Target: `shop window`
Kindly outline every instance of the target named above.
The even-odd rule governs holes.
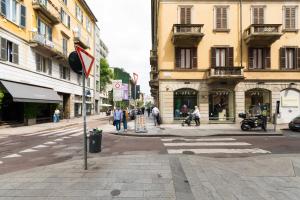
[[[185,89],[180,89],[175,91],[174,94],[174,118],[177,119],[181,119],[186,117],[193,112],[193,111],[196,105],[197,107],[198,97],[198,92],[195,90],[187,88],[183,88]]]
[[[262,111],[262,107],[267,107],[267,115],[270,116],[271,112],[270,108],[271,104],[271,92],[267,90],[256,88],[258,89],[254,89],[246,91],[245,96],[245,111],[251,116],[253,116],[260,115]]]

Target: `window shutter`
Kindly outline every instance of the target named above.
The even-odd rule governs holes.
[[[191,24],[191,8],[186,8],[186,24]]]
[[[7,12],[6,14],[6,0],[1,0],[1,14],[5,16],[6,16]]]
[[[258,21],[259,24],[264,24],[264,8],[262,7],[258,9],[259,20]]]
[[[221,8],[216,8],[216,29],[220,29],[222,27],[221,14]]]
[[[264,59],[264,63],[265,61],[264,66],[265,69],[270,69],[271,68],[271,64],[270,61],[271,63],[270,58],[270,48],[268,47],[263,49],[264,53],[263,51]]]
[[[180,52],[181,54],[180,49],[181,48],[175,47],[175,66],[176,68],[180,68],[180,65],[181,57],[180,54],[181,56]]]
[[[50,27],[47,28],[48,32],[48,38],[51,42],[52,40],[52,28]]]
[[[198,65],[197,52],[197,47],[195,47],[191,49],[192,51],[192,68],[197,69]]]
[[[254,60],[253,55],[253,48],[248,48],[248,67],[249,69],[253,69],[253,60],[254,62],[253,58]]]
[[[284,16],[285,14],[285,27],[286,29],[290,29],[291,28],[290,25],[290,10],[291,12],[290,8],[285,7],[287,8],[284,9],[285,13]]]
[[[20,26],[24,28],[26,27],[26,7],[24,5],[20,5]]]
[[[211,68],[215,68],[216,66],[216,48],[212,47],[211,50]]]
[[[12,62],[16,64],[20,63],[19,62],[19,52],[18,45],[14,43],[12,45]]]
[[[36,54],[36,70],[39,71],[40,71],[41,59],[39,54]]]
[[[70,28],[70,16],[68,14],[68,28]]]
[[[297,48],[296,50],[297,54],[296,55],[297,59],[297,63],[296,68],[299,69],[300,69],[300,48]]]
[[[185,13],[185,8],[180,8],[180,22],[181,24],[185,24],[185,20],[186,22],[185,18],[186,14]]]
[[[64,23],[64,13],[63,8],[61,8],[60,13],[60,17],[62,22]]]
[[[48,59],[48,74],[51,75],[52,75],[52,60],[50,59]]]
[[[280,54],[279,52],[280,56],[279,54],[280,58],[280,69],[284,69],[285,68],[286,58],[285,56],[286,50],[285,48],[280,48]]]
[[[226,59],[226,67],[233,67],[234,66],[233,59],[233,47],[229,47],[227,48]]]
[[[290,8],[290,14],[291,12],[290,17],[290,27],[291,29],[295,29],[296,27],[296,8],[294,7],[292,8]]]
[[[253,10],[252,9],[253,18],[253,24],[258,24],[258,8],[254,7],[252,8]]]
[[[7,40],[1,37],[0,38],[1,48],[1,52],[0,59],[6,61],[7,61],[8,57],[7,52]]]
[[[221,27],[225,29],[227,28],[227,8],[222,8],[222,26]]]

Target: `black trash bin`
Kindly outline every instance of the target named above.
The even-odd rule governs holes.
[[[101,152],[102,135],[102,130],[95,129],[92,131],[90,131],[89,140],[89,152],[92,153],[97,153]]]

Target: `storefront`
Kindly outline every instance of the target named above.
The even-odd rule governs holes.
[[[234,92],[230,90],[224,89],[217,89],[219,90],[214,90],[209,92],[209,118],[210,122],[218,122],[222,123],[223,122],[233,122],[235,119],[235,112],[234,105],[235,107],[234,100]]]
[[[245,111],[251,115],[254,115],[261,114],[261,107],[264,106],[267,108],[267,114],[270,118],[271,116],[271,93],[269,90],[257,88],[256,89],[252,89],[245,92]]]
[[[181,89],[174,91],[174,118],[175,120],[179,120],[187,116],[194,111],[195,107],[196,105],[197,107],[198,97],[198,92],[195,90],[187,88],[182,88],[184,89]]]

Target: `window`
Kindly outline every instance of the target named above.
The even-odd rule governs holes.
[[[52,28],[41,20],[42,19],[38,18],[38,33],[39,35],[43,35],[47,40],[52,41]]]
[[[76,17],[82,24],[83,22],[83,15],[82,11],[78,5],[77,4],[75,10]]]
[[[221,6],[223,7],[215,7],[215,29],[218,30],[218,29],[221,30],[228,29],[228,7],[226,6],[227,7]]]
[[[1,0],[1,5],[0,3],[1,8],[0,10],[1,14],[9,20],[17,24],[21,27],[25,27],[26,25],[26,7],[18,2],[17,0]]]
[[[63,37],[62,41],[63,45],[62,43],[63,49],[63,54],[67,56],[68,54],[68,39],[64,37]]]
[[[280,68],[283,69],[287,69],[285,70],[292,69],[300,69],[300,49],[296,47],[283,47],[285,48],[280,48]]]
[[[297,14],[297,7],[295,6],[291,7],[284,7],[284,28],[287,29],[295,29],[297,28],[296,24],[297,22],[296,18]]]
[[[270,68],[270,48],[249,48],[248,53],[248,59],[249,69],[265,69]]]
[[[66,66],[60,65],[59,64],[60,72],[60,78],[66,80],[70,80],[70,68]]]
[[[253,7],[252,8],[252,24],[264,24],[264,8],[263,6],[255,7],[257,6]]]
[[[212,48],[211,49],[211,66],[212,68],[219,67],[232,67],[234,66],[233,59],[233,47],[214,47]]]
[[[1,50],[0,59],[4,61],[6,61],[16,64],[20,63],[19,62],[19,52],[18,45],[10,41],[0,37],[0,42]]]
[[[180,24],[191,24],[191,11],[192,7],[180,7]]]
[[[70,17],[61,7],[61,20],[63,24],[69,28],[70,28]]]
[[[88,18],[87,16],[86,21],[86,28],[89,33],[91,33],[91,22]]]
[[[187,69],[197,68],[197,48],[175,48],[176,67],[176,68]]]
[[[51,75],[52,73],[52,63],[51,59],[45,57],[38,54],[36,54],[36,70],[39,72],[45,73]]]

